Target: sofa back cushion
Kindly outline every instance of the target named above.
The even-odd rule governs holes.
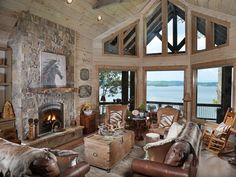
[[[173,144],[167,153],[165,159],[164,163],[169,165],[172,166],[182,166],[185,161],[190,153],[191,153],[191,148],[189,143],[181,141],[178,141]]]

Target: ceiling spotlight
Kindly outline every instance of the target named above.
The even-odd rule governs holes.
[[[70,4],[74,1],[72,0],[66,0],[67,5],[68,4]]]
[[[97,21],[101,21],[102,20],[102,16],[99,15],[97,18]]]

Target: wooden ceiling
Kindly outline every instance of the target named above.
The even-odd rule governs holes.
[[[236,0],[185,0],[186,2],[199,6],[213,10],[221,12],[227,14],[231,15],[236,16]]]
[[[111,28],[142,11],[142,9],[152,0],[73,0],[73,4],[68,4],[63,0],[0,0],[0,44],[8,39],[9,34],[14,30],[14,26],[17,20],[17,15],[22,11],[28,11],[31,13],[75,30],[87,37],[92,39],[96,37]],[[228,14],[232,15],[236,15],[236,9],[235,0],[179,0],[192,4],[203,7],[222,12]],[[103,16],[101,21],[97,21],[97,16],[99,15]]]
[[[124,0],[114,3],[109,3],[103,0],[74,0],[72,4],[68,4],[63,0],[0,0],[0,7],[3,9],[10,10],[18,12],[24,11],[28,11],[31,13],[70,28],[75,30],[88,37],[92,39],[106,31],[110,28],[115,26],[120,23],[124,21],[128,18],[139,13],[145,6],[150,0]],[[101,21],[97,21],[97,16],[99,15],[103,16]]]

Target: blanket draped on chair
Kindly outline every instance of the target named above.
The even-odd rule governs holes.
[[[201,135],[202,135],[201,131],[199,127],[196,123],[192,122],[188,122],[185,129],[183,131],[180,135],[176,140],[177,141],[181,141],[188,142],[191,146],[193,153],[197,158],[199,153],[200,148],[199,143],[200,145],[201,139]]]

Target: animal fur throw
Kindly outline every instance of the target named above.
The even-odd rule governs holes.
[[[8,141],[4,139],[0,138],[0,175],[2,172],[3,176],[10,172],[10,176],[13,177],[21,177],[25,175],[30,175],[32,174],[29,168],[30,165],[35,159],[40,158],[47,158],[54,159],[56,162],[57,160],[56,156],[65,156],[78,154],[76,152],[72,151],[65,151],[53,150],[44,148],[44,149],[30,147],[30,146],[16,144]]]

